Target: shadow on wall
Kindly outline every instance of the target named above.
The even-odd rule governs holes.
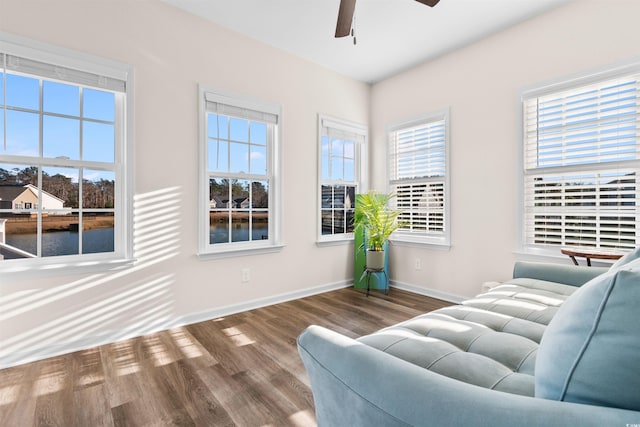
[[[172,315],[174,274],[149,270],[153,266],[176,256],[180,247],[180,187],[172,187],[134,196],[133,244],[135,261],[133,266],[116,272],[93,274],[71,282],[51,287],[23,289],[18,282],[9,289],[6,285],[0,299],[0,324],[21,325],[23,331],[2,340],[0,347],[0,369],[6,367],[77,350],[101,343],[111,342],[167,328],[175,320]]]

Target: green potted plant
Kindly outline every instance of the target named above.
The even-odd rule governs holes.
[[[373,192],[368,192],[358,196],[353,220],[354,230],[357,231],[364,230],[364,240],[366,247],[366,267],[371,270],[380,270],[384,269],[384,262],[385,258],[384,247],[393,232],[397,230],[400,226],[397,219],[401,212],[390,207],[389,203],[395,196],[395,194],[384,194]]]

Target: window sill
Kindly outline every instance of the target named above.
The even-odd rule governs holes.
[[[255,247],[250,247],[228,248],[220,250],[201,251],[197,254],[199,258],[204,260],[209,259],[220,259],[245,256],[249,256],[280,252],[285,246],[284,244],[274,244],[274,245]]]
[[[346,245],[353,245],[354,241],[354,237],[350,237],[346,238],[333,239],[321,240],[317,240],[315,244],[319,247],[339,246]]]
[[[399,238],[395,237],[390,239],[391,244],[395,246],[414,247],[419,247],[432,249],[437,250],[445,251],[449,251],[451,247],[451,244],[443,239],[442,240],[432,239],[408,238]]]
[[[514,253],[518,261],[543,262],[561,264],[573,264],[569,257],[560,252],[561,246],[556,249],[524,248],[517,249]],[[591,262],[593,266],[598,266],[609,267],[616,261],[611,261],[592,259]],[[586,265],[584,258],[577,258],[581,265]]]

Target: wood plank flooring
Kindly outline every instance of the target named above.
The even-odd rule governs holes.
[[[442,301],[394,289],[385,297],[368,297],[351,287],[326,293],[98,347],[11,368],[0,370],[0,426],[315,426],[314,404],[307,375],[297,352],[296,338],[309,324],[318,324],[352,337],[357,337],[415,316],[450,304]]]

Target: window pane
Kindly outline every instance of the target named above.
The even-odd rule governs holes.
[[[213,171],[224,172],[228,171],[229,154],[228,153],[228,142],[216,139],[208,139],[208,170]]]
[[[209,193],[210,201],[210,208],[219,210],[222,209],[230,209],[229,200],[229,181],[226,179],[210,179],[210,189]]]
[[[333,207],[333,187],[330,185],[322,185],[321,192],[322,190],[321,203],[321,207],[324,208],[329,208]]]
[[[250,127],[250,138],[251,144],[262,145],[267,146],[267,126],[265,123],[255,122],[251,122]]]
[[[83,172],[83,185],[82,190],[83,204],[83,208],[88,209],[94,208],[97,209],[111,209],[115,207],[115,173],[106,171],[97,171],[85,169]]]
[[[240,172],[244,173],[248,173],[249,169],[248,161],[249,159],[249,148],[248,144],[238,143],[230,143],[230,173],[236,173]]]
[[[113,163],[115,158],[115,126],[112,124],[107,124],[84,121],[83,126],[82,156],[83,160],[106,162]]]
[[[321,179],[326,180],[330,179],[330,171],[329,173],[330,166],[329,157],[323,155],[321,159]]]
[[[348,209],[354,209],[355,207],[355,199],[356,187],[354,186],[348,186],[346,187],[345,208]]]
[[[269,201],[268,186],[268,181],[254,181],[252,184],[251,207],[255,209],[264,208],[268,208]]]
[[[0,163],[0,186],[5,187],[5,192],[7,186],[15,186],[22,187],[28,184],[31,184],[37,187],[38,168],[35,166],[30,166]],[[0,209],[4,209],[4,205],[8,205],[8,203],[14,199],[14,196],[4,192],[4,196],[0,196]]]
[[[333,232],[333,210],[323,209],[321,212],[321,220],[322,222],[321,227],[321,231],[322,235],[331,235]]]
[[[217,137],[223,139],[229,139],[229,119],[227,116],[219,115],[213,115],[217,117],[217,129],[218,133]],[[215,136],[217,135],[213,135],[211,136]]]
[[[208,137],[212,138],[216,138],[219,136],[217,135],[218,129],[218,115],[214,114],[207,114],[207,133]]]
[[[350,159],[345,159],[344,162],[344,180],[347,181],[354,181],[355,177],[355,172],[354,168],[355,168],[354,160]]]
[[[75,160],[79,160],[79,120],[45,115],[43,118],[43,156],[51,158],[66,158]]]
[[[1,253],[3,254],[5,260],[14,259],[19,259],[33,257],[37,255],[37,215],[32,216],[21,214],[2,214],[7,220],[5,224],[6,240],[7,247],[2,249]]]
[[[79,249],[78,214],[76,213],[63,215],[52,212],[43,212],[42,217],[42,256],[46,257],[66,255],[75,255],[79,254]]]
[[[355,159],[355,145],[353,141],[345,141],[344,144],[344,157],[350,159]]]
[[[248,142],[248,123],[246,120],[234,118],[230,118],[230,139],[234,141],[244,142]]]
[[[113,122],[115,119],[115,95],[114,93],[85,88],[83,91],[83,117],[99,120]]]
[[[335,186],[334,189],[334,195],[333,204],[334,208],[338,208],[343,209],[345,205],[345,187],[343,186]]]
[[[102,253],[114,251],[114,215],[111,213],[83,213],[82,253]]]
[[[248,209],[251,203],[250,200],[250,185],[249,181],[243,180],[233,180],[232,183],[232,208],[237,209]]]
[[[7,110],[6,113],[6,130],[7,154],[29,156],[39,156],[39,115],[35,113]]]
[[[79,110],[80,102],[79,95],[80,91],[78,86],[74,86],[50,81],[43,81],[43,111],[48,112],[68,115],[79,116]]]
[[[75,208],[79,208],[79,170],[68,168],[54,168],[48,167],[43,169],[42,176],[42,209],[53,210]]]
[[[266,146],[257,146],[251,145],[250,168],[250,173],[255,174],[266,175],[267,171],[267,153]]]
[[[249,211],[245,210],[240,211],[236,211],[232,212],[232,242],[247,241],[249,240],[250,232],[249,215]]]
[[[225,243],[229,243],[229,228],[227,214],[223,214],[219,212],[210,212],[210,223],[209,242],[210,244]]]
[[[252,233],[252,240],[266,240],[269,238],[268,233],[268,211],[266,210],[252,212],[252,224],[253,228]]]
[[[35,110],[39,110],[39,81],[38,79],[12,74],[7,74],[6,79],[6,100],[7,106],[17,107]]]
[[[344,211],[342,210],[338,210],[334,211],[334,228],[333,230],[334,234],[340,234],[345,233],[346,227]]]
[[[343,178],[343,161],[342,157],[332,157],[331,160],[331,179],[338,180],[342,180]]]

